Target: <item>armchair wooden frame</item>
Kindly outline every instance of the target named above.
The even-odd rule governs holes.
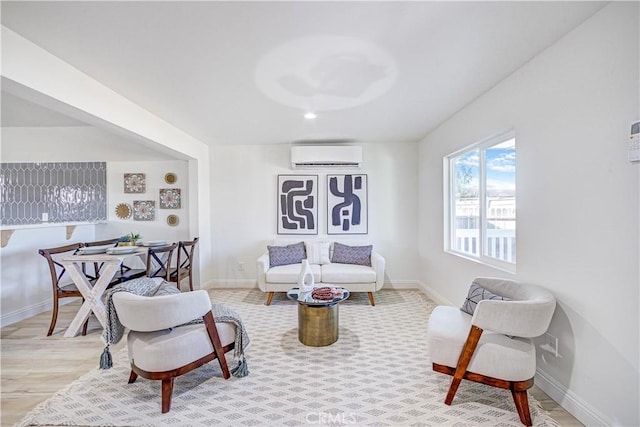
[[[433,363],[432,367],[434,371],[454,376],[445,400],[445,404],[451,405],[453,399],[463,378],[464,379],[511,391],[518,414],[522,423],[527,426],[532,426],[532,421],[529,408],[527,390],[534,385],[534,378],[521,381],[508,381],[487,376],[467,371],[468,366],[474,353],[484,329],[472,325],[456,367],[454,368],[447,366]]]
[[[460,384],[463,379],[510,391],[520,420],[524,425],[531,426],[532,422],[527,392],[534,384],[536,366],[535,343],[533,339],[545,333],[550,324],[556,305],[556,299],[549,291],[538,285],[519,283],[509,279],[486,277],[475,277],[469,292],[468,300],[476,305],[473,310],[450,306],[437,306],[430,315],[427,335],[433,371],[453,376],[444,404],[451,405]]]
[[[131,363],[131,371],[128,383],[130,384],[136,381],[138,376],[151,380],[162,380],[161,390],[162,396],[162,413],[166,413],[170,410],[173,387],[175,377],[185,374],[217,358],[221,367],[224,379],[228,379],[231,375],[227,364],[225,353],[235,348],[235,341],[226,346],[222,347],[212,312],[208,311],[203,317],[204,324],[214,349],[213,352],[199,359],[181,367],[169,371],[159,372],[149,372],[139,368],[135,364],[133,360]]]

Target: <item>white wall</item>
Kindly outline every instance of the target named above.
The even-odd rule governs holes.
[[[420,277],[433,294],[455,304],[462,303],[472,277],[481,275],[502,276],[545,286],[557,296],[558,304],[549,332],[559,338],[561,359],[539,352],[537,384],[587,425],[640,425],[638,409],[639,395],[639,198],[640,164],[626,161],[631,123],[640,120],[639,101],[639,71],[638,3],[612,3],[494,88],[448,120],[427,136],[420,145],[420,231],[419,235]],[[443,156],[484,138],[509,129],[515,129],[517,141],[517,274],[511,275],[443,252]]]
[[[52,300],[51,282],[46,261],[36,252],[40,248],[54,247],[76,242],[86,242],[119,236],[133,231],[140,232],[144,238],[151,240],[164,239],[174,241],[188,239],[190,221],[187,207],[189,202],[189,162],[182,160],[168,160],[166,155],[138,146],[100,129],[91,127],[69,127],[59,128],[48,127],[44,128],[2,128],[2,162],[12,162],[107,161],[108,213],[108,224],[78,226],[68,241],[65,226],[30,229],[19,229],[14,232],[7,246],[0,249],[0,286],[1,310],[0,325],[4,326],[51,309]],[[159,202],[159,188],[169,188],[164,183],[164,175],[168,172],[175,172],[179,179],[173,187],[182,189],[182,208],[178,210],[156,209],[156,220],[147,222],[118,219],[115,215],[115,206],[120,202],[126,202],[132,205],[133,200],[156,200],[156,208]],[[146,194],[136,195],[123,193],[123,176],[124,172],[146,172],[148,185]],[[166,215],[173,213],[180,217],[180,224],[174,228],[166,225]]]
[[[140,233],[143,240],[166,240],[170,241],[187,240],[194,236],[189,236],[189,218],[188,211],[189,201],[188,162],[180,160],[172,161],[141,161],[107,162],[107,175],[108,197],[107,205],[108,217],[108,224],[96,226],[96,239],[105,239],[123,235],[132,232]],[[133,215],[128,219],[119,219],[115,214],[115,208],[120,203],[126,203],[133,207],[134,200],[155,200],[155,221],[139,221],[133,220]],[[160,188],[181,188],[181,209],[159,209],[159,192]],[[146,187],[146,192],[140,194],[124,193],[124,185],[123,181],[125,173],[140,173],[145,173]],[[164,175],[169,172],[175,173],[179,180],[173,185],[168,185],[164,180]],[[180,223],[176,226],[169,226],[166,221],[167,217],[172,214],[177,215]]]
[[[93,225],[77,226],[71,240],[66,240],[66,227],[62,226],[46,228],[26,229],[19,229],[14,232],[7,246],[0,249],[0,305],[1,309],[0,326],[5,326],[52,309],[52,288],[50,274],[46,260],[38,254],[38,249],[61,246],[67,244],[94,240],[95,232]],[[43,335],[47,333],[46,329],[41,331]]]
[[[363,144],[364,166],[358,173],[368,174],[369,234],[362,236],[326,236],[326,173],[345,173],[345,171],[307,170],[298,171],[290,169],[290,149],[288,144],[272,145],[220,146],[211,148],[213,255],[214,276],[211,287],[256,286],[256,260],[266,249],[266,245],[276,239],[297,240],[327,238],[353,244],[367,242],[373,244],[375,249],[385,256],[387,263],[386,286],[416,286],[417,272],[416,268],[417,186],[417,144],[413,143]],[[278,236],[276,232],[277,194],[277,178],[279,174],[310,174],[319,176],[319,236]],[[244,271],[240,271],[238,263],[244,263]]]

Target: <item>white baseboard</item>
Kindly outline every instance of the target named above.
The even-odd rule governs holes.
[[[41,302],[24,307],[18,310],[7,313],[3,313],[0,319],[0,327],[4,327],[32,317],[41,313],[53,310],[52,309],[52,304],[51,300],[41,301]],[[64,302],[65,304],[72,301],[69,300]],[[62,306],[63,302],[60,300],[60,306]]]
[[[577,395],[539,368],[536,371],[535,384],[552,399],[568,412],[585,425],[590,426],[611,426],[616,424],[613,420],[609,420],[605,415],[589,404],[585,402]]]
[[[456,305],[449,301],[444,297],[429,286],[423,282],[417,281],[418,288],[437,304],[442,305]]]
[[[240,289],[250,289],[258,287],[256,279],[215,279],[202,284],[201,285],[200,289],[227,289],[231,288]]]
[[[415,289],[419,289],[419,285],[418,281],[414,280],[396,280],[392,282],[388,281],[385,281],[382,289],[394,289],[398,290]]]

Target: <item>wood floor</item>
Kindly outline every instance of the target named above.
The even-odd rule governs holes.
[[[0,329],[1,385],[1,426],[12,425],[20,420],[34,407],[51,396],[57,391],[97,366],[104,345],[100,337],[101,328],[98,322],[92,317],[86,337],[79,335],[74,338],[64,338],[63,334],[80,306],[79,300],[61,307],[57,325],[53,335],[49,337],[44,337],[50,321],[50,312],[41,314],[31,318]],[[552,400],[543,392],[534,386],[531,393],[561,426],[581,426],[583,425]],[[125,339],[113,348],[114,352],[123,347]]]

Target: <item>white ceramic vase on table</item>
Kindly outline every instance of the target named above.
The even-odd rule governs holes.
[[[312,270],[309,263],[307,259],[302,259],[302,265],[300,273],[298,277],[298,287],[301,292],[309,292],[313,290],[314,286],[314,278]]]

